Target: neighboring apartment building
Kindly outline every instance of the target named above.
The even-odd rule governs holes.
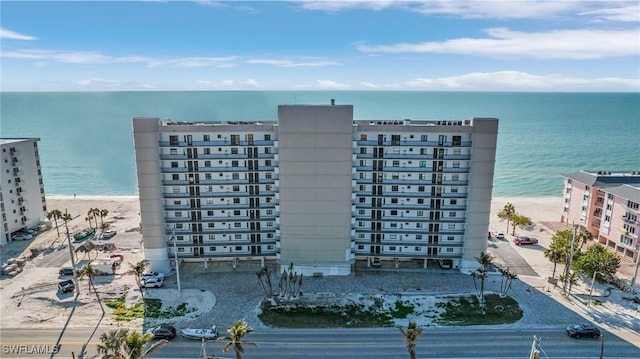
[[[275,259],[283,268],[293,263],[297,271],[306,275],[348,275],[356,259],[371,263],[374,258],[390,266],[408,260],[423,268],[442,259],[461,270],[476,269],[479,252],[486,250],[498,125],[498,119],[475,119],[460,121],[354,121],[352,105],[280,105],[277,122],[177,122],[155,118],[133,118],[133,127],[145,254],[154,269],[167,271],[175,255],[181,262],[222,260]]]
[[[37,143],[40,138],[2,138],[0,142],[0,209],[2,222],[0,228],[0,244],[4,245],[11,241],[14,233],[20,230],[36,227],[45,219],[47,210]]]
[[[595,239],[612,251],[635,262],[639,261],[640,245],[639,237],[640,231],[640,171],[634,172],[582,171],[565,175],[564,196],[564,205],[561,220],[566,223],[579,225],[592,233]]]

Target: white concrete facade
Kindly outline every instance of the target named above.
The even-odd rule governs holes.
[[[278,108],[278,122],[176,122],[154,118],[134,118],[133,122],[144,244],[153,268],[163,269],[172,265],[175,254],[182,261],[203,261],[275,258],[284,270],[292,263],[296,271],[305,275],[348,275],[357,259],[368,263],[374,258],[391,263],[414,261],[425,267],[444,259],[458,270],[475,269],[477,255],[486,248],[498,126],[498,119],[473,119],[461,121],[373,121],[353,120],[353,105],[283,105]],[[178,250],[174,254],[173,238]]]
[[[37,144],[39,138],[19,138],[13,139],[5,138],[0,140],[0,209],[1,215],[0,236],[0,244],[4,245],[11,241],[14,233],[21,230],[35,228],[45,220],[47,211],[44,187]]]

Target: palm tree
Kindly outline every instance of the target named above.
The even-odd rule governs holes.
[[[86,276],[88,278],[89,286],[89,293],[92,287],[102,311],[103,315],[105,312],[105,310],[102,303],[96,288],[93,282],[93,278],[97,275],[98,275],[98,271],[95,268],[91,263],[89,263],[80,271],[79,276],[79,278],[82,278]]]
[[[101,228],[105,229],[103,219],[108,216],[109,212],[107,209],[102,209],[99,214],[100,216],[101,224]]]
[[[231,336],[220,337],[216,340],[226,341],[222,348],[223,352],[227,352],[232,346],[235,353],[236,359],[241,359],[244,352],[244,348],[243,345],[248,345],[257,346],[257,344],[252,342],[242,340],[245,336],[253,331],[253,328],[248,325],[245,320],[240,320],[227,330]]]
[[[553,244],[547,248],[544,252],[544,256],[553,262],[554,266],[553,269],[552,278],[555,278],[556,268],[557,270],[557,264],[565,262],[566,256],[566,251],[562,248],[555,246]]]
[[[147,260],[138,261],[135,265],[131,263],[129,263],[130,269],[128,273],[130,274],[134,274],[136,283],[141,294],[142,299],[144,300],[144,292],[142,286],[141,279],[140,279],[142,275],[148,267],[149,263]]]
[[[89,216],[87,216],[86,218],[85,216],[85,222],[86,220],[89,224],[91,229],[92,227],[93,229],[92,220],[93,218]]]
[[[422,333],[423,332],[423,328],[417,325],[414,321],[410,321],[406,329],[399,327],[400,330],[404,337],[404,340],[406,344],[410,359],[416,359],[416,344],[417,340]]]
[[[508,233],[509,229],[509,225],[512,218],[515,214],[516,213],[515,208],[509,201],[497,215],[500,219],[506,219],[507,221],[507,228],[506,232]]]
[[[594,238],[592,233],[585,229],[580,232],[577,236],[577,238],[580,242],[580,246],[578,250],[578,252],[580,252],[583,246],[589,241],[593,240]]]
[[[100,215],[100,209],[96,208],[95,208],[90,209],[90,210],[95,221],[95,227],[97,230],[98,226],[98,218]]]
[[[123,351],[123,345],[128,329],[119,328],[121,329],[112,330],[108,332],[103,333],[99,338],[101,342],[100,344],[97,344],[97,350],[98,354],[101,354],[103,359],[118,358],[124,358]]]
[[[153,339],[153,334],[141,334],[137,332],[130,332],[126,327],[103,333],[100,337],[101,344],[97,345],[98,354],[102,354],[102,359],[140,359],[144,358],[157,348],[168,343],[168,340],[160,340],[144,350],[145,345]]]
[[[511,218],[511,224],[513,228],[512,235],[516,236],[515,235],[516,226],[517,227],[521,227],[531,225],[532,223],[530,218],[523,215],[518,214],[514,214]]]
[[[47,213],[47,219],[50,220],[53,218],[55,223],[56,228],[58,237],[60,236],[59,229],[57,221],[59,218],[60,220],[62,216],[62,212],[61,211],[57,209],[53,209]]]
[[[514,273],[509,270],[509,268],[505,269],[504,269],[499,268],[501,269],[499,269],[502,275],[500,287],[501,291],[501,296],[505,298],[507,294],[510,289],[513,281],[518,279],[518,275]]]
[[[576,272],[572,271],[566,278],[564,274],[559,275],[559,280],[563,282],[566,280],[569,285],[567,294],[570,295],[573,285],[577,284],[578,280],[578,276]]]
[[[124,345],[124,350],[127,355],[127,358],[132,359],[140,359],[144,358],[159,347],[168,343],[168,340],[162,339],[148,347],[146,350],[144,348],[146,344],[150,342],[153,338],[153,334],[149,333],[145,334],[141,334],[138,332],[133,332],[126,335]]]
[[[484,311],[484,286],[485,280],[487,276],[487,267],[493,265],[494,257],[490,254],[486,252],[481,252],[479,257],[476,257],[476,259],[480,265],[480,268],[475,271],[473,275],[474,283],[476,279],[480,281],[480,289],[479,293],[480,299],[480,311]]]

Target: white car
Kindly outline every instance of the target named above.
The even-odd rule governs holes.
[[[141,279],[141,287],[146,288],[157,288],[162,287],[162,286],[164,282],[164,277],[147,277]]]
[[[32,238],[32,236],[30,234],[20,233],[18,234],[17,234],[12,237],[14,241],[15,240],[28,240]]]
[[[164,273],[152,271],[146,271],[140,276],[141,280],[153,277],[160,278],[164,279],[165,276]]]

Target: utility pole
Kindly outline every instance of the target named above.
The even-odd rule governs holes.
[[[638,272],[640,265],[640,241],[637,241],[636,248],[638,255],[637,253],[636,264],[634,274],[632,279],[631,280],[630,286],[631,294],[635,296],[635,286]]]
[[[538,359],[539,357],[539,350],[538,352],[537,347],[539,340],[534,334],[531,350],[528,359]]]
[[[71,242],[70,235],[68,227],[68,222],[71,217],[65,208],[65,213],[63,217],[65,224],[66,233],[69,250],[72,269],[73,278],[72,278],[76,293],[78,295],[80,294],[80,290],[78,280],[78,273],[76,267],[75,259],[74,254],[74,248]]]
[[[181,292],[181,286],[179,268],[179,262],[177,252],[177,247],[175,235],[175,225],[172,229],[172,239],[174,250],[174,257],[176,269],[177,280],[177,284],[179,292]]]
[[[563,293],[566,294],[568,280],[569,280],[570,271],[573,255],[574,250],[573,249],[577,234],[577,228],[575,225],[575,221],[572,225],[573,229],[573,234],[570,249],[570,251],[567,264],[565,268],[564,278],[563,289]]]

